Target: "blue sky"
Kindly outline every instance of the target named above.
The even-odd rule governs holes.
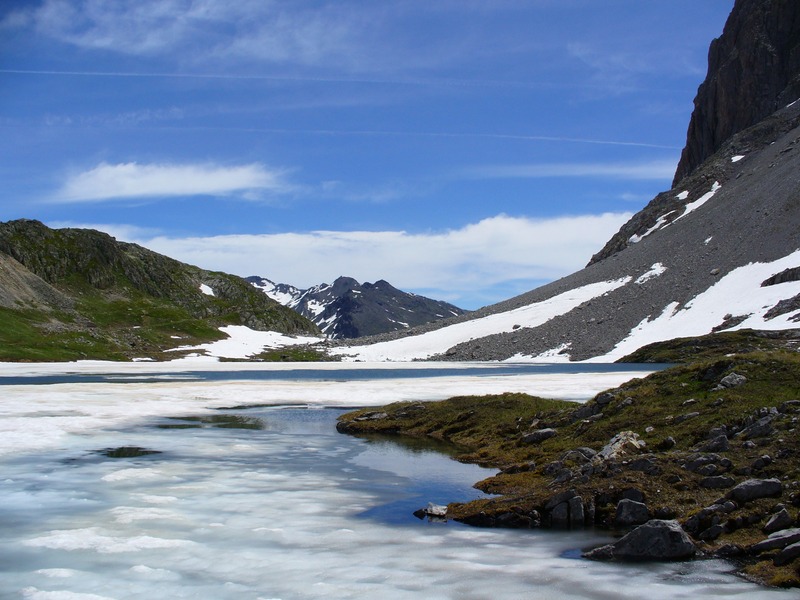
[[[384,278],[398,287],[473,308],[505,299],[581,268],[628,217],[669,186],[685,137],[694,95],[706,72],[708,44],[720,34],[734,0],[399,0],[395,1],[145,0],[6,0],[0,7],[0,172],[4,183],[0,219],[35,218],[53,226],[94,227],[199,266],[309,287],[346,274],[365,282]]]

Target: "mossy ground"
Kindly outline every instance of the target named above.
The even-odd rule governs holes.
[[[614,399],[602,406],[602,416],[589,419],[574,418],[575,404],[516,394],[479,397],[460,397],[440,402],[394,404],[376,409],[366,409],[343,415],[340,429],[355,433],[375,432],[434,437],[460,446],[457,459],[496,467],[504,471],[475,485],[481,490],[501,496],[450,506],[450,516],[467,521],[476,516],[513,512],[523,514],[540,509],[548,497],[571,488],[583,497],[596,498],[597,523],[612,526],[616,503],[623,491],[634,487],[645,495],[647,506],[684,522],[723,496],[727,490],[703,487],[704,476],[683,467],[698,452],[698,448],[709,439],[709,431],[720,426],[739,428],[761,410],[781,406],[784,402],[800,399],[800,354],[779,350],[729,356],[724,345],[708,358],[636,379],[610,391]],[[800,495],[800,438],[797,428],[800,410],[792,406],[773,420],[774,434],[746,441],[731,435],[729,449],[717,453],[731,463],[723,472],[737,483],[750,478],[779,478],[785,487],[782,497],[748,503],[727,516],[731,521],[744,518],[751,522],[709,542],[699,542],[702,550],[711,553],[728,543],[746,547],[766,536],[760,531],[778,502],[785,503],[796,520]],[[567,468],[578,474],[580,465],[563,459],[566,452],[583,446],[598,451],[621,431],[635,431],[647,445],[645,452],[621,461],[615,468],[590,476],[573,476],[559,483],[554,474]],[[800,560],[781,568],[768,561],[745,561],[743,568],[750,576],[773,585],[800,586]],[[557,435],[537,444],[524,443],[523,434],[546,427],[557,429]],[[747,377],[745,385],[727,389],[715,389],[722,377],[733,372]],[[657,469],[639,470],[636,458],[647,458]],[[676,444],[667,450],[661,443],[670,436]],[[757,460],[768,455],[772,462],[761,467]]]

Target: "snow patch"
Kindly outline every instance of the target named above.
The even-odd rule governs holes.
[[[740,161],[746,157],[743,155],[738,155],[731,157],[731,163],[736,163]]]
[[[209,286],[205,284],[200,284],[199,288],[202,293],[209,296],[215,296],[214,290]]]
[[[715,181],[710,191],[703,195],[697,200],[686,205],[684,212],[672,222],[674,223],[703,206],[706,202],[712,198],[721,187],[720,182]]]
[[[680,200],[685,200],[687,199],[689,195],[689,191],[685,190],[676,195],[675,197]]]
[[[207,357],[222,358],[234,358],[245,359],[258,354],[265,350],[295,345],[308,344],[315,344],[321,341],[319,337],[303,336],[291,336],[276,332],[266,331],[256,331],[245,326],[231,325],[218,328],[229,337],[215,342],[193,346],[184,346],[172,349],[169,351],[196,351],[204,353]]]
[[[650,235],[663,227],[668,226],[667,218],[676,211],[671,211],[659,217],[654,225],[643,234],[640,236],[635,234],[629,238],[629,242],[634,244],[639,242],[646,237]]]
[[[636,279],[635,283],[640,285],[646,282],[651,279],[659,276],[666,271],[666,267],[662,263],[658,262],[653,265],[649,270]]]
[[[710,236],[705,240],[703,241],[704,245],[707,245],[712,241],[713,237],[714,236]]]

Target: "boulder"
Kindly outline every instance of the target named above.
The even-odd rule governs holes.
[[[606,446],[601,449],[594,458],[595,461],[601,461],[615,459],[627,454],[634,454],[643,451],[646,445],[645,442],[639,439],[639,435],[631,431],[624,431],[615,435]]]
[[[712,489],[724,489],[732,487],[736,482],[733,478],[726,476],[710,476],[703,479],[698,483],[702,487]]]
[[[420,519],[427,517],[433,520],[446,520],[448,510],[446,505],[438,505],[429,501],[427,506],[414,512],[413,515]]]
[[[783,548],[773,561],[776,566],[781,566],[789,563],[800,557],[800,542],[798,542]]]
[[[784,548],[795,543],[800,542],[800,528],[794,528],[792,529],[786,529],[769,535],[768,538],[752,545],[749,549],[752,553],[757,554],[771,550]]]
[[[683,560],[691,558],[696,554],[696,548],[689,536],[676,520],[651,520],[636,528],[614,543],[590,551],[583,554],[586,558],[599,560],[608,559],[635,561],[656,561]]]
[[[614,524],[618,527],[629,527],[646,523],[649,519],[649,514],[648,507],[643,503],[628,499],[622,499],[617,504]]]
[[[534,444],[538,444],[556,435],[557,433],[555,429],[550,428],[546,428],[533,431],[523,436],[522,441],[525,443]]]
[[[720,385],[726,388],[731,388],[740,386],[747,382],[747,378],[745,376],[735,373],[731,373],[720,380]]]
[[[750,479],[737,485],[727,493],[726,498],[731,499],[739,503],[744,503],[761,498],[781,496],[782,490],[782,483],[777,479],[768,479],[764,480],[758,479]]]
[[[727,435],[721,434],[701,445],[697,450],[701,452],[721,452],[729,450],[729,441]]]
[[[784,507],[783,509],[771,516],[764,527],[762,532],[769,534],[789,528],[794,522],[789,512]]]
[[[768,415],[759,419],[752,424],[746,427],[736,434],[735,437],[746,440],[748,440],[770,436],[775,432],[775,428],[771,424],[774,418],[774,415]]]

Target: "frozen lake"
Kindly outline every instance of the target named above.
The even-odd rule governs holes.
[[[578,558],[580,549],[606,540],[603,534],[473,529],[453,523],[427,523],[410,515],[429,501],[440,503],[479,497],[471,484],[492,472],[454,462],[435,449],[339,435],[333,425],[342,408],[406,399],[436,399],[463,393],[486,393],[514,390],[579,400],[643,373],[616,366],[585,371],[570,366],[497,370],[491,365],[322,366],[299,375],[297,367],[184,362],[163,364],[0,365],[0,597],[49,600],[152,599],[457,598],[550,598],[641,599],[716,597],[796,598],[796,592],[768,591],[730,575],[732,566],[721,561],[629,566],[589,562]]]

